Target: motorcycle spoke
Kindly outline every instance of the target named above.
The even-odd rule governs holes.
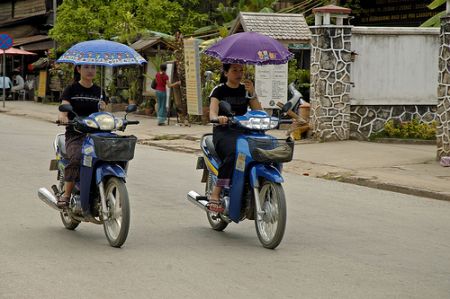
[[[275,192],[273,186],[269,186],[265,191],[260,199],[261,203],[261,206],[263,210],[263,214],[262,218],[257,225],[259,225],[262,237],[267,240],[271,240],[276,232],[278,223],[277,221],[278,209],[279,208],[277,202],[275,198],[276,197]]]
[[[122,211],[120,193],[115,185],[110,191],[107,196],[108,207],[109,211],[109,219],[107,220],[108,224],[107,223],[108,230],[113,237],[116,238],[121,230],[122,224]]]

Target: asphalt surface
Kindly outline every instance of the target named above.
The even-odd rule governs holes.
[[[2,192],[0,199],[2,210],[0,270],[0,298],[203,298],[207,297],[226,298],[447,298],[450,293],[450,207],[447,202],[406,195],[288,173],[284,184],[288,207],[288,222],[284,239],[276,250],[267,250],[260,246],[252,220],[231,225],[221,234],[210,229],[204,213],[184,199],[189,190],[201,191],[200,172],[195,170],[196,153],[184,153],[138,145],[135,158],[130,165],[127,186],[131,201],[132,219],[129,237],[121,250],[109,247],[101,226],[82,223],[75,232],[64,229],[57,213],[37,200],[37,188],[55,183],[55,173],[48,171],[49,160],[53,157],[52,142],[55,134],[63,130],[47,122],[0,114],[0,153]]]
[[[285,164],[285,171],[301,175],[316,177],[359,185],[429,198],[450,201],[450,167],[442,167],[436,159],[437,148],[434,144],[410,143],[382,143],[350,141],[319,143],[309,139],[296,141],[293,161]],[[169,126],[157,126],[155,118],[138,115],[130,115],[130,118],[140,120],[141,124],[137,126],[131,126],[127,129],[127,133],[137,135],[140,143],[167,150],[194,153],[199,153],[199,140],[203,134],[212,132],[211,126],[195,125],[188,127],[175,125],[177,119],[171,118]],[[54,122],[57,114],[57,103],[51,105],[26,101],[8,101],[5,108],[0,108],[1,113]],[[267,132],[279,138],[286,138],[286,130],[272,130]]]

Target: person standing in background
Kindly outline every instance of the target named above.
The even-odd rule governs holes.
[[[11,89],[12,94],[13,96],[13,100],[14,100],[18,99],[18,95],[20,91],[24,89],[25,85],[24,79],[23,78],[18,70],[15,70],[14,69],[12,79],[13,77],[13,86]]]
[[[155,78],[156,82],[156,89],[155,87],[156,92],[158,108],[157,112],[158,124],[159,126],[164,125],[166,120],[167,114],[166,104],[167,98],[166,87],[172,88],[173,87],[182,84],[178,81],[172,84],[170,83],[168,75],[166,74],[167,66],[166,64],[160,64],[160,71],[156,74]]]
[[[12,86],[12,83],[9,77],[5,76],[0,76],[0,94],[3,95],[3,87],[5,87],[5,96],[6,98],[9,94],[10,90]]]

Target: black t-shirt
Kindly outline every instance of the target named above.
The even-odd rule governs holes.
[[[76,82],[66,88],[61,96],[61,100],[65,100],[69,102],[72,106],[74,111],[80,116],[87,116],[93,113],[98,112],[98,104],[100,100],[101,89],[98,85],[94,85],[89,88],[84,87],[78,82]],[[69,113],[68,117],[71,121],[76,115]],[[67,126],[67,131],[73,132],[74,131],[72,126]],[[108,102],[108,100],[103,92],[103,101]]]
[[[245,87],[242,83],[236,88],[232,88],[224,84],[220,84],[213,89],[211,93],[210,98],[212,97],[216,98],[220,101],[225,101],[229,103],[235,115],[244,115],[247,111],[249,103],[249,98],[246,97],[246,92]],[[219,116],[225,116],[225,113],[219,109]]]

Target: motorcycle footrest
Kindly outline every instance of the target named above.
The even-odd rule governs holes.
[[[207,196],[198,196],[194,199],[197,201],[204,200],[204,201],[208,201],[208,200]]]
[[[58,160],[54,159],[50,161],[50,163],[49,170],[51,171],[58,170]]]
[[[57,196],[59,195],[59,191],[56,185],[52,185],[51,188],[54,194]]]

